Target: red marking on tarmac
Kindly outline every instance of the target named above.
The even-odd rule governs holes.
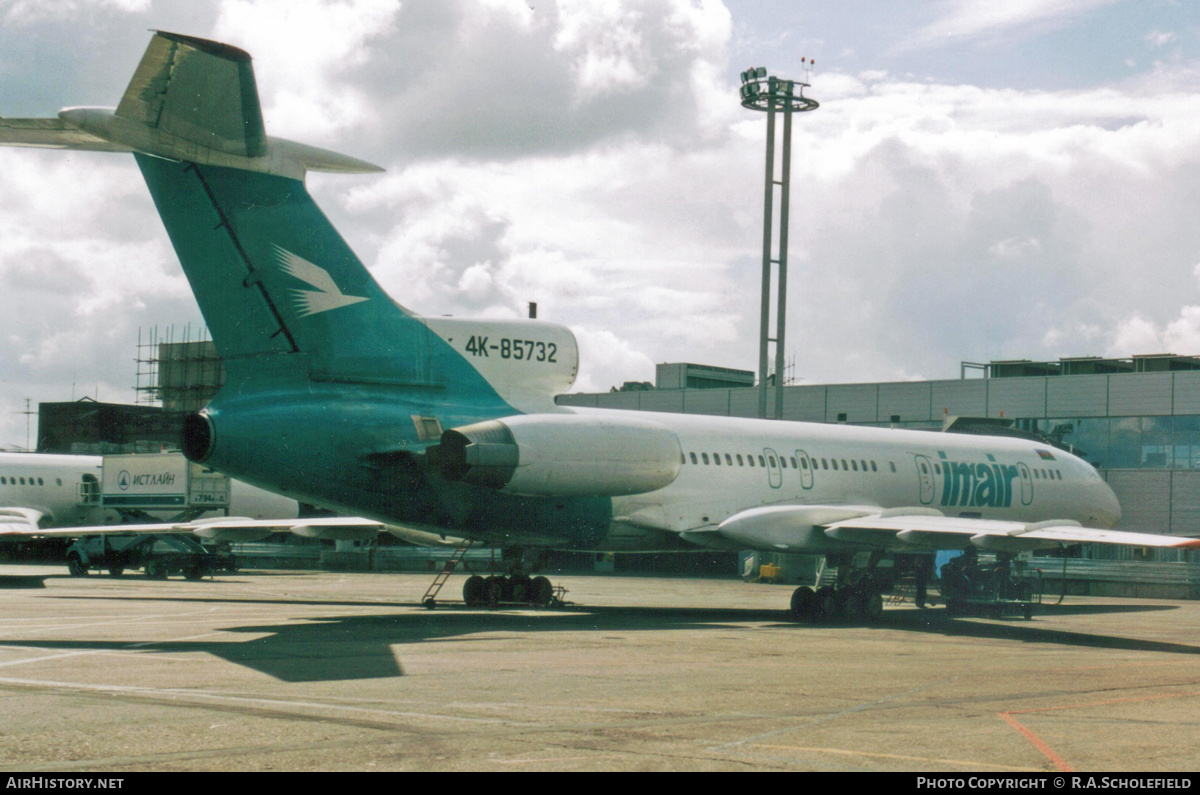
[[[1115,699],[1066,705],[999,712],[998,716],[1028,739],[1060,772],[1076,772],[1073,768],[1050,748],[1043,740],[1013,717],[1015,715],[1096,706],[1158,700],[1168,698],[1187,697],[1200,695],[1200,691],[1121,699]]]
[[[1048,759],[1052,762],[1060,772],[1076,772],[1073,768],[1050,748],[1043,740],[1012,717],[1012,713],[1000,712],[998,716],[1023,735]]]

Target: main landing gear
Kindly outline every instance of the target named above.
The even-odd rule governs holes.
[[[853,623],[876,624],[882,619],[883,611],[882,585],[875,571],[883,553],[872,553],[869,563],[865,569],[852,569],[852,556],[829,556],[828,562],[838,567],[837,585],[819,587],[801,586],[793,592],[790,609],[791,617],[796,621],[804,623],[830,623],[842,621]]]
[[[558,607],[563,605],[564,588],[554,586],[546,576],[532,576],[526,573],[524,557],[521,549],[504,549],[501,553],[500,567],[506,574],[493,573],[486,576],[475,574],[469,576],[463,586],[463,601],[469,607],[495,607],[501,605],[518,605],[544,607]],[[422,599],[424,606],[431,609],[437,606],[436,596],[442,585],[462,561],[470,545],[469,541],[458,549],[439,574]],[[490,568],[494,573],[497,568],[493,552],[493,558]],[[534,560],[532,568],[536,569],[540,561]]]
[[[501,603],[527,604],[542,607],[556,606],[561,602],[551,581],[544,576],[531,577],[525,574],[512,575],[471,575],[463,585],[463,599],[468,607],[495,606]]]

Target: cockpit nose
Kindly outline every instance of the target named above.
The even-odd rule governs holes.
[[[1120,521],[1122,513],[1118,499],[1107,483],[1100,481],[1097,485],[1097,491],[1092,508],[1095,514],[1096,523],[1099,527],[1107,529],[1113,527]]]

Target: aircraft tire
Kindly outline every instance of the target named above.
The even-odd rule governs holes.
[[[520,603],[529,603],[533,601],[533,586],[532,579],[524,574],[512,576],[509,580],[512,601]]]
[[[205,575],[205,568],[203,564],[192,563],[185,566],[183,570],[183,575],[185,579],[192,581],[202,580]]]
[[[118,577],[122,576],[125,570],[124,566],[116,565],[118,566],[111,566],[108,570],[110,576],[114,577]]]
[[[841,612],[840,601],[834,588],[827,586],[821,586],[815,593],[815,600],[814,620],[823,623],[829,623],[838,619]]]
[[[801,586],[794,591],[791,598],[790,613],[792,620],[804,623],[812,623],[816,618],[816,609],[817,599],[816,594],[810,586]]]
[[[478,575],[470,575],[464,584],[463,589],[463,599],[467,606],[478,606],[486,603],[487,599],[487,590],[485,579]]]
[[[502,601],[506,601],[507,584],[506,578],[497,575],[493,575],[485,578],[485,588],[486,602],[493,605]]]
[[[161,580],[167,578],[167,572],[165,567],[161,561],[151,558],[145,563],[144,570],[145,575],[150,579]]]
[[[531,600],[533,604],[543,607],[549,606],[552,602],[554,598],[554,589],[549,579],[544,576],[534,577],[531,584]]]
[[[78,555],[72,554],[67,558],[68,573],[73,577],[85,577],[88,573],[88,567]]]

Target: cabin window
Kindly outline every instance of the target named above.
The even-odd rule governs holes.
[[[894,462],[892,462],[888,461],[891,473],[895,473],[897,471]]]
[[[791,464],[793,469],[798,469],[799,467],[797,463],[796,456],[795,458],[794,456],[790,458]]]
[[[821,460],[821,468],[825,470],[829,470],[827,459],[823,458]]]
[[[876,463],[872,460],[870,463],[871,471],[873,472],[877,472]]]
[[[802,457],[800,459],[801,468],[807,470],[808,468],[808,460]]]
[[[768,459],[771,467],[775,467],[777,465],[776,460],[774,456],[769,456]]]
[[[721,463],[721,453],[714,453],[713,456],[714,464],[720,467]]]
[[[1035,479],[1040,479],[1040,474],[1039,470],[1035,468],[1033,471]]]
[[[0,485],[7,485],[7,481],[5,477],[0,477]]]
[[[726,464],[730,466],[734,465],[733,464],[732,456],[729,454],[725,454]]]
[[[745,465],[744,460],[742,454],[737,454],[736,459],[737,457],[738,466],[740,467]]]
[[[779,460],[781,468],[782,468],[786,469],[788,465],[787,459],[786,458],[781,456]]]
[[[691,461],[692,464],[696,464],[698,463],[697,456],[694,452],[689,453]]]
[[[926,474],[928,473],[928,469],[926,465],[927,464],[921,463],[920,466],[921,472]]]
[[[753,455],[750,455],[746,458],[748,458],[748,462],[750,467],[754,467],[755,465],[755,459]]]
[[[62,482],[61,478],[56,478],[57,485],[61,487],[63,485]]]
[[[758,457],[759,465],[763,467],[767,466],[766,465],[766,461],[764,457],[765,456],[759,455]]]
[[[1062,480],[1062,475],[1061,471],[1056,471],[1056,476],[1058,480]]]
[[[853,471],[857,472],[858,470],[858,465],[857,461],[853,460],[852,459],[850,463],[851,463]]]
[[[843,470],[848,472],[849,468],[847,465],[847,461],[844,459],[841,460]]]
[[[703,463],[703,464],[708,465],[709,463],[709,458],[707,453],[702,453],[701,456]]]
[[[836,471],[838,470],[838,461],[835,459],[831,459],[832,463],[832,469]]]
[[[37,480],[37,484],[40,486],[44,485],[43,479],[39,477]]]
[[[861,461],[862,471],[866,472],[867,470],[867,461],[863,460]]]
[[[25,485],[25,478],[21,477],[20,480],[20,485]]]
[[[940,464],[936,463],[934,465],[934,470],[935,474],[941,474],[941,469]]]

